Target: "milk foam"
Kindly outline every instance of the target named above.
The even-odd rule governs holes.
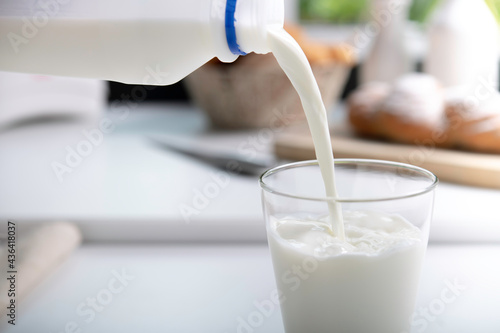
[[[324,258],[347,254],[352,254],[373,256],[381,255],[401,248],[421,244],[421,234],[420,230],[400,216],[384,214],[375,212],[346,211],[344,213],[345,241],[338,239],[332,232],[326,217],[316,220],[299,220],[291,218],[275,219],[271,222],[271,228],[284,243],[300,252],[320,258]]]

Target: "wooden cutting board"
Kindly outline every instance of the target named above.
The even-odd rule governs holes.
[[[484,154],[451,150],[440,149],[430,146],[419,146],[405,145],[362,139],[353,136],[348,128],[338,128],[333,131],[332,136],[333,150],[336,158],[354,158],[377,159],[413,164],[426,169],[438,176],[440,180],[466,185],[500,189],[500,155]],[[277,136],[275,143],[275,153],[280,158],[294,160],[310,160],[316,158],[312,139],[308,127],[301,126],[288,129]]]

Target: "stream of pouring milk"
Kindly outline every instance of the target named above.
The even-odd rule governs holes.
[[[334,234],[341,240],[345,240],[345,234],[341,206],[333,199],[338,198],[335,184],[334,167],[334,160],[331,143],[326,109],[323,103],[319,88],[307,58],[299,45],[284,29],[278,28],[269,30],[269,42],[271,50],[281,67],[289,78],[300,97],[312,136],[319,165],[325,186],[326,196],[332,199],[328,201],[329,219]]]
[[[284,301],[280,304],[286,333],[368,332],[373,333],[397,333],[409,331],[411,314],[414,308],[421,266],[425,250],[422,231],[401,216],[372,211],[346,211],[342,213],[335,185],[334,162],[326,111],[321,98],[320,92],[305,54],[295,40],[282,29],[269,30],[269,44],[273,53],[300,96],[309,125],[323,179],[328,202],[329,216],[310,220],[290,217],[271,217],[268,230],[268,237],[278,289],[282,292]],[[291,275],[292,268],[304,269],[305,275]]]

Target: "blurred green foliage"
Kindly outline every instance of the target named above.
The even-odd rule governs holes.
[[[368,18],[367,8],[369,4],[370,0],[300,0],[300,7],[301,19],[305,21],[325,22],[336,23],[353,23],[363,21]],[[413,0],[410,10],[409,16],[410,20],[422,23],[426,21],[432,12],[441,0]],[[500,0],[485,0],[491,8],[497,19],[500,23]],[[476,0],[468,0],[471,1],[478,1]]]
[[[486,1],[490,7],[498,22],[500,23],[500,0],[486,0]]]
[[[301,19],[308,21],[330,22],[341,23],[349,23],[362,21],[366,13],[365,9],[370,1],[368,0],[300,0],[300,7]]]
[[[414,0],[410,8],[409,17],[410,20],[415,21],[421,23],[425,22],[429,17],[432,12],[438,4],[439,4],[441,0]],[[478,0],[471,0],[476,1]]]

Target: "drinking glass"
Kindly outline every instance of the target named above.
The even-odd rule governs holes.
[[[260,178],[264,214],[266,221],[267,233],[281,305],[282,317],[286,333],[322,332],[357,333],[404,333],[410,330],[411,317],[414,310],[422,263],[427,245],[432,214],[435,189],[438,183],[437,177],[429,171],[415,166],[388,161],[353,159],[336,159],[335,164],[335,175],[338,198],[327,198],[319,166],[317,161],[304,161],[280,166],[267,171]],[[302,245],[289,238],[285,241],[277,231],[277,226],[284,221],[294,221],[298,227],[316,221],[324,221],[329,213],[327,203],[332,200],[337,201],[344,217],[366,214],[370,228],[383,228],[387,217],[398,219],[414,231],[407,243],[405,238],[394,248],[388,248],[380,253],[340,253],[315,255],[303,250]]]

